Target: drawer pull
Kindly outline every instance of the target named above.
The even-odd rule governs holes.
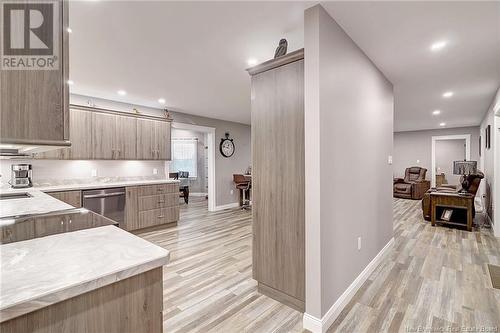
[[[165,201],[158,201],[158,204],[163,203],[165,203]]]
[[[166,216],[160,215],[162,216],[158,216],[157,218],[164,218]]]

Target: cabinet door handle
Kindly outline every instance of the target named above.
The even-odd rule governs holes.
[[[159,216],[156,217],[158,218],[164,218],[166,216],[161,215]]]
[[[158,204],[165,203],[165,201],[158,201]]]

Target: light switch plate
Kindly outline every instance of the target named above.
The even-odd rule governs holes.
[[[158,174],[158,169],[157,168],[153,168],[153,173],[154,175]]]
[[[91,176],[93,177],[97,177],[97,169],[92,169],[91,172]]]

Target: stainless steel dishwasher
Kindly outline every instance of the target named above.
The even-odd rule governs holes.
[[[109,189],[88,190],[82,191],[83,197],[83,207],[118,222],[120,226],[124,222],[125,204],[126,197],[125,194],[125,188],[107,188]]]

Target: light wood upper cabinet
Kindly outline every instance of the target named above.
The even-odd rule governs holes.
[[[35,158],[40,159],[81,159],[83,160],[92,158],[92,143],[91,139],[92,121],[92,114],[89,112],[78,110],[70,110],[70,141],[72,142],[72,146],[68,148],[64,148],[56,150],[49,151],[42,153],[36,154]]]
[[[90,159],[99,160],[171,160],[171,121],[157,120],[152,117],[148,118],[135,116],[122,115],[117,112],[95,112],[89,109],[82,109],[78,107],[70,110],[71,147],[36,154],[35,158],[42,159],[77,159],[86,160]]]
[[[54,144],[60,144],[69,139],[69,123],[68,119],[69,93],[67,84],[68,76],[68,33],[65,29],[68,25],[67,1],[59,1],[55,4],[59,14],[55,26],[54,36],[51,29],[38,29],[39,37],[43,40],[54,40],[54,54],[57,58],[55,69],[42,69],[38,70],[28,69],[0,69],[0,142],[7,143],[35,144],[49,141]],[[56,33],[60,38],[53,39]]]
[[[156,148],[155,144],[156,140],[155,135],[155,121],[148,119],[137,119],[137,159],[142,160],[146,160],[155,159],[156,153]]]
[[[73,159],[92,159],[92,143],[91,139],[92,127],[92,116],[89,112],[78,110],[70,110],[70,140],[72,144],[71,148],[64,149],[67,153],[66,158]]]
[[[116,154],[115,159],[123,159],[132,160],[137,158],[137,119],[135,118],[123,116],[116,116],[115,150],[117,150]]]
[[[143,160],[171,160],[171,122],[158,121],[147,119],[137,119],[137,158]]]
[[[92,134],[91,134],[93,149],[93,159],[114,159],[116,154],[115,142],[116,132],[116,116],[111,114],[97,113],[92,113]]]
[[[132,160],[136,159],[136,118],[124,116],[118,116],[113,114],[97,113],[92,113],[92,133],[93,155],[93,159],[125,159]]]
[[[157,121],[155,124],[155,134],[157,151],[158,151],[157,159],[164,160],[171,160],[171,122],[161,122]]]

